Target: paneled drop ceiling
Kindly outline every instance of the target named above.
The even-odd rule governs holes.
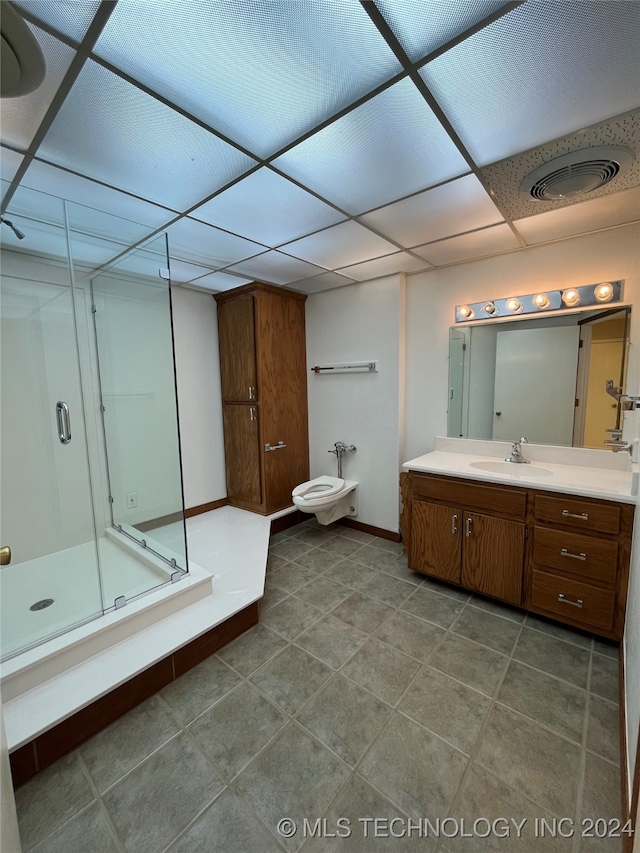
[[[131,244],[166,230],[169,235],[172,280],[212,291],[226,290],[255,278],[311,293],[398,272],[412,272],[453,264],[640,220],[640,2],[636,0],[375,0],[77,0],[13,0],[40,44],[48,64],[45,82],[34,94],[2,101],[1,158],[5,208],[28,237],[18,247],[23,251],[40,251],[32,188],[88,207],[77,225],[111,238],[104,214],[123,218]],[[636,154],[632,168],[603,187],[578,197],[539,202],[519,191],[522,180],[532,169],[556,155],[605,144],[624,145]],[[112,244],[116,256],[124,250],[121,237]],[[3,240],[12,245],[13,235],[3,228]]]

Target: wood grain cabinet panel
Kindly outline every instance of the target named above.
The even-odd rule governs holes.
[[[619,533],[621,513],[620,507],[610,503],[582,500],[578,498],[543,495],[537,494],[535,500],[535,514],[536,520],[570,527],[589,532],[601,532],[615,534]]]
[[[223,420],[228,501],[233,505],[242,506],[260,504],[262,499],[260,469],[259,423],[257,406],[242,404],[223,404]],[[237,464],[237,460],[242,460],[242,464]]]
[[[536,526],[534,533],[534,564],[558,570],[565,574],[577,575],[581,578],[598,580],[608,583],[615,583],[617,574],[618,554],[618,543],[582,534],[575,534]]]
[[[462,511],[452,507],[416,500],[413,506],[412,528],[413,532],[409,562],[410,568],[450,582],[459,583],[461,578],[461,545]]]
[[[228,498],[231,504],[267,515],[292,505],[291,493],[294,487],[309,479],[307,391],[304,295],[278,287],[255,282],[215,296],[218,306],[218,322],[223,400],[226,407],[232,401],[243,401],[248,412],[252,402],[259,417],[248,436],[247,425],[237,413],[225,417],[225,448]],[[237,427],[241,430],[236,436],[228,433]],[[258,460],[256,476],[256,452]]]
[[[616,589],[604,589],[571,579],[541,571],[534,570],[532,582],[532,604],[534,608],[584,628],[608,631],[612,629],[616,596]]]
[[[516,605],[522,604],[523,565],[525,538],[525,525],[519,522],[473,513],[465,513],[462,568],[462,584],[474,590]]]

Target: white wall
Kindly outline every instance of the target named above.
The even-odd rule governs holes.
[[[217,325],[217,305],[211,294],[174,286],[172,290],[173,319],[181,437],[185,503],[187,509],[226,497],[226,483]]]
[[[395,276],[309,296],[306,302],[307,367],[321,364],[378,359],[379,373],[316,375],[309,372],[308,390],[309,402],[310,464],[312,478],[325,474],[336,475],[336,457],[327,453],[338,440],[358,446],[356,454],[346,454],[343,459],[343,477],[360,482],[360,499],[358,521],[395,532],[399,530],[399,496],[398,473],[401,461],[402,377],[403,368],[404,278]]]

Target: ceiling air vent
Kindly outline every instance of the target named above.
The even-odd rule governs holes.
[[[520,187],[520,191],[538,200],[559,200],[589,193],[605,185],[627,169],[634,160],[634,154],[630,149],[620,146],[598,146],[568,153],[552,160],[535,169],[525,178]]]

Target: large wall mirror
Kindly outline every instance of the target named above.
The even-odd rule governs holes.
[[[607,379],[624,389],[628,346],[630,306],[599,310],[532,319],[454,327],[450,328],[448,431],[450,437],[512,441],[526,435],[530,442],[605,449],[605,441],[612,437],[606,430],[620,428],[622,415],[619,404],[606,391]]]

